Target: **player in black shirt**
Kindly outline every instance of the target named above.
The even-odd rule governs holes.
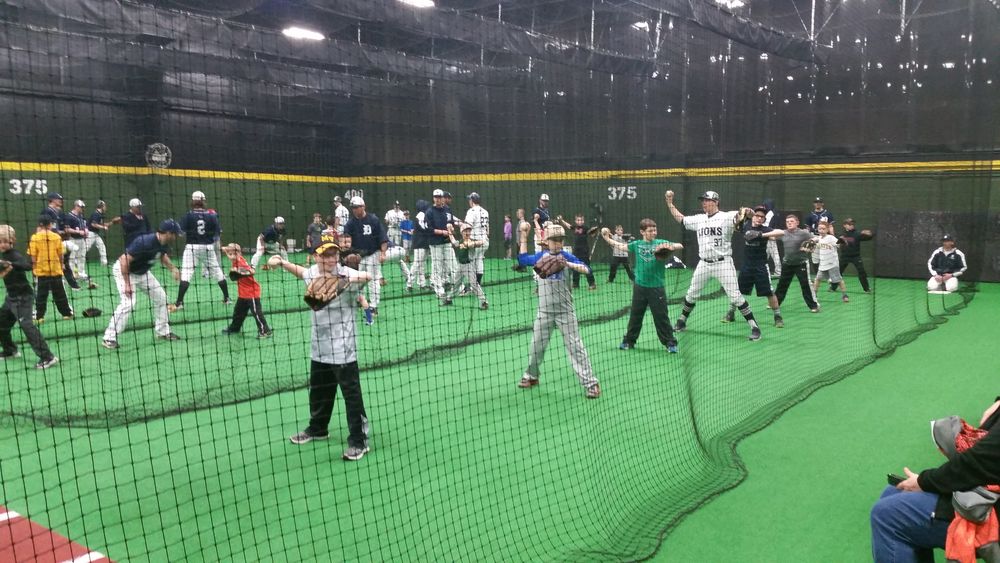
[[[576,214],[573,226],[565,221],[561,215],[556,217],[556,221],[561,224],[569,233],[572,237],[572,254],[579,259],[589,267],[591,262],[590,259],[590,236],[597,233],[599,227],[587,227],[585,224],[585,217],[581,214]],[[586,275],[589,286],[589,290],[597,290],[595,277],[592,270]],[[574,270],[572,277],[572,288],[575,289],[579,288],[580,273]]]
[[[53,355],[38,328],[32,323],[33,299],[33,291],[27,276],[32,270],[32,265],[29,259],[13,248],[16,241],[14,229],[8,225],[0,225],[0,263],[0,276],[3,280],[7,290],[7,297],[0,310],[0,345],[2,349],[0,360],[15,358],[20,355],[12,338],[11,330],[15,324],[19,324],[29,344],[40,359],[35,365],[36,369],[46,369],[60,361]]]
[[[870,293],[870,287],[868,277],[861,256],[861,242],[873,239],[873,233],[869,230],[856,230],[854,218],[845,218],[843,222],[843,232],[838,238],[840,246],[839,268],[842,275],[845,271],[846,265],[851,263],[855,266],[862,289],[866,293]],[[831,284],[831,291],[835,291],[838,284]]]
[[[101,266],[108,266],[106,247],[100,232],[108,230],[109,224],[104,222],[104,215],[108,206],[103,200],[99,200],[96,205],[94,211],[87,221],[87,227],[88,235],[86,241],[86,253],[93,247],[96,246],[98,250]]]
[[[535,253],[542,251],[542,243],[545,239],[544,230],[544,225],[551,220],[551,213],[549,209],[549,196],[543,193],[540,197],[538,206],[532,211],[533,215],[532,219],[534,224],[535,240]]]
[[[770,307],[773,311],[775,327],[780,329],[784,326],[778,301],[771,287],[769,272],[767,266],[767,241],[782,238],[784,231],[765,226],[764,222],[768,211],[763,205],[755,208],[751,222],[743,227],[743,232],[745,243],[745,251],[743,263],[738,275],[738,284],[741,295],[748,296],[755,287],[758,296],[767,297]],[[735,306],[731,305],[729,310],[722,320],[726,323],[734,322],[735,317]]]
[[[123,214],[113,220],[112,223],[121,223],[123,228],[124,242],[126,247],[138,236],[152,231],[148,217],[144,215],[142,202],[137,198],[132,198],[129,203],[129,212]]]

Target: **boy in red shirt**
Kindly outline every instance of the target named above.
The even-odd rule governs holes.
[[[258,330],[258,338],[269,338],[273,333],[264,319],[261,303],[261,286],[254,278],[254,270],[244,259],[240,245],[233,243],[222,248],[231,263],[230,278],[237,281],[238,291],[238,298],[235,305],[233,318],[229,326],[221,331],[224,335],[230,335],[239,333],[243,323],[248,314],[252,314],[256,322]]]

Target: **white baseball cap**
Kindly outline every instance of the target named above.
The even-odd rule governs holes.
[[[274,218],[274,223],[278,224],[282,224],[285,223],[285,219],[283,217],[279,216],[278,216]]]
[[[432,194],[433,197],[444,197],[445,193],[442,189],[435,189]]]
[[[86,207],[85,201],[77,199],[79,200],[75,200],[74,205],[75,206],[82,207]]]
[[[351,198],[350,203],[351,207],[361,207],[365,206],[365,202],[364,201],[361,197],[357,196]]]
[[[550,199],[548,195],[543,193],[540,197],[539,199],[543,201],[549,201],[549,199]]]
[[[129,201],[129,207],[140,207],[143,205],[141,201],[137,198],[134,198]]]
[[[204,193],[200,191],[196,191],[192,193],[191,199],[194,201],[203,201],[207,198],[206,197]]]

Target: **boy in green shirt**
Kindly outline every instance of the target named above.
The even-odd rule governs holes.
[[[651,310],[658,338],[670,353],[678,353],[677,344],[669,318],[663,279],[664,261],[657,259],[654,252],[664,248],[673,252],[684,247],[680,244],[657,238],[657,224],[651,219],[645,218],[640,223],[641,239],[634,240],[626,244],[613,240],[609,228],[603,228],[601,234],[605,241],[614,249],[628,251],[636,256],[635,277],[630,315],[627,331],[619,348],[624,350],[633,349],[640,333],[647,307]]]

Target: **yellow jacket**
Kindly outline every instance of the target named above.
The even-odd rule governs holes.
[[[28,249],[28,255],[32,258],[34,275],[38,277],[63,276],[62,260],[64,248],[61,236],[51,231],[40,231],[31,236]]]

